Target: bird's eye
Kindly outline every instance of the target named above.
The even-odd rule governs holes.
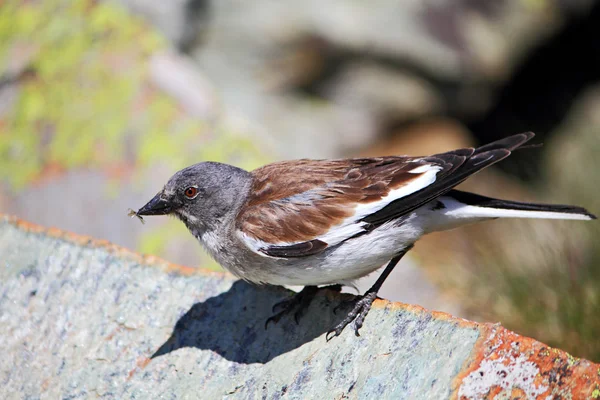
[[[191,199],[195,197],[197,195],[198,191],[199,190],[195,187],[188,187],[184,192],[185,196]]]

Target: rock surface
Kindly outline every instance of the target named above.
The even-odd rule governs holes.
[[[149,256],[141,256],[106,242],[31,225],[7,216],[0,217],[0,307],[0,339],[6,352],[0,361],[0,398],[86,398],[94,396],[110,398],[287,398],[291,399],[324,398],[378,398],[382,399],[447,398],[475,399],[490,398],[597,398],[600,394],[600,366],[518,335],[496,325],[475,323],[408,305],[378,300],[358,338],[349,329],[328,344],[323,335],[341,316],[330,311],[343,297],[326,292],[318,297],[298,326],[289,318],[265,330],[264,323],[273,304],[290,294],[282,289],[255,287],[222,274],[173,265]]]

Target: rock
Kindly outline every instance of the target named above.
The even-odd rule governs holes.
[[[598,154],[600,147],[600,85],[597,84],[585,90],[575,103],[562,125],[554,132],[552,140],[546,144],[547,149],[543,164],[547,172],[546,176],[554,184],[549,188],[559,201],[577,201],[581,202],[595,212],[600,214],[600,200],[598,196],[597,188],[600,182],[597,172],[600,167],[600,161]]]
[[[373,157],[391,155],[404,155],[421,156],[439,153],[463,147],[471,147],[475,146],[471,133],[459,122],[455,120],[447,118],[428,118],[412,124],[407,125],[395,130],[392,134],[387,137],[381,138],[360,152],[358,156]]]
[[[134,14],[142,16],[155,26],[175,45],[184,52],[189,52],[201,43],[206,27],[210,13],[209,0],[172,0],[168,1],[152,0],[118,0],[118,2],[124,5]]]
[[[252,286],[225,274],[196,270],[167,263],[152,256],[141,256],[109,243],[41,227],[4,216],[0,218],[0,291],[0,339],[5,350],[0,362],[1,397],[37,398],[98,397],[121,398],[315,398],[368,398],[391,399],[442,398],[478,399],[523,396],[530,398],[593,398],[600,389],[600,365],[571,356],[493,324],[479,324],[414,306],[377,300],[358,338],[349,328],[339,337],[327,343],[323,334],[342,317],[331,312],[343,297],[330,292],[319,295],[298,325],[288,318],[265,330],[264,323],[273,304],[290,294],[282,289]]]
[[[403,121],[416,120],[425,116],[439,114],[444,106],[443,102],[434,86],[425,80],[407,72],[403,72],[371,62],[358,62],[348,64],[328,86],[326,90],[328,96],[332,102],[360,111],[371,113],[376,121]]]

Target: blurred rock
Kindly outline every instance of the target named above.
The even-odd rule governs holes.
[[[149,61],[149,69],[151,82],[167,94],[175,98],[183,109],[191,116],[199,119],[208,123],[215,122],[217,109],[216,98],[213,87],[194,67],[191,61],[186,57],[180,55],[172,51],[162,51],[153,55]]]
[[[153,0],[104,0],[120,3],[124,5],[134,14],[142,16],[159,29],[176,46],[181,50],[186,53],[190,51],[201,43],[203,34],[206,30],[209,16],[209,0],[171,0],[167,1]]]
[[[358,154],[361,156],[368,156],[372,157],[388,155],[404,155],[421,156],[439,153],[463,147],[471,147],[475,145],[471,133],[461,124],[458,121],[447,118],[429,118],[397,128],[390,135],[379,139],[363,150]]]
[[[487,111],[466,121],[470,130],[474,132],[482,143],[500,139],[511,133],[526,131],[533,131],[537,134],[536,141],[547,142],[569,115],[571,109],[583,93],[590,87],[596,85],[600,78],[600,42],[596,38],[600,37],[600,2],[593,1],[594,6],[565,20],[564,26],[525,56],[509,81],[499,89],[493,107]],[[498,164],[500,168],[522,178],[535,182],[544,171],[543,150],[536,152],[517,152],[511,158],[511,162]]]
[[[521,111],[531,109],[527,104],[511,109],[522,95],[508,101],[508,112],[521,113],[517,119],[502,113],[496,119],[494,112],[503,88],[530,53],[558,33],[567,24],[578,25],[597,3],[593,0],[503,1],[485,2],[472,0],[392,3],[381,1],[366,3],[340,1],[326,2],[257,1],[247,4],[228,0],[211,2],[197,0],[166,2],[151,0],[122,0],[132,11],[146,16],[164,31],[176,43],[181,45],[196,58],[198,65],[221,92],[226,106],[239,112],[244,118],[257,124],[261,139],[281,158],[340,156],[357,151],[394,126],[440,113],[469,121],[480,141],[490,141],[520,130],[534,129],[543,134],[550,129],[533,116],[524,127],[518,124],[524,117]],[[197,47],[185,37],[202,37]],[[520,168],[524,167],[523,158],[517,155],[514,162]],[[546,63],[533,72],[534,76],[545,70]],[[575,40],[569,47],[578,52]],[[550,120],[543,112],[538,116]],[[556,66],[560,59],[549,62]],[[321,143],[315,151],[314,142]],[[577,74],[561,73],[564,77]]]
[[[576,199],[596,213],[600,215],[600,199],[598,192],[600,185],[600,160],[598,156],[600,152],[600,85],[597,84],[584,92],[575,103],[565,121],[556,131],[553,138],[547,145],[545,156],[546,177],[557,185],[548,186],[553,196],[562,201],[572,201]]]
[[[416,120],[425,116],[442,113],[443,101],[439,96],[435,88],[425,80],[415,76],[373,63],[362,62],[354,64],[349,63],[343,71],[329,83],[324,90],[333,103],[352,109],[372,114],[375,121],[405,121]]]
[[[200,67],[222,92],[225,103],[238,110],[250,120],[259,121],[265,131],[263,136],[283,158],[337,156],[356,151],[387,130],[390,124],[401,123],[441,112],[464,117],[476,117],[487,111],[494,103],[497,89],[508,79],[525,54],[562,26],[571,16],[586,13],[593,1],[561,2],[498,1],[489,6],[477,1],[461,0],[430,3],[406,2],[401,6],[387,2],[363,3],[337,1],[325,3],[312,1],[301,3],[260,1],[249,4],[226,1],[215,2],[211,7],[210,28],[203,45],[193,53]],[[309,151],[316,141],[321,144],[313,155]]]
[[[150,221],[143,227],[138,222],[127,218],[127,208],[139,208],[158,191],[176,170],[203,160],[227,161],[246,167],[258,166],[261,153],[249,138],[250,124],[220,103],[214,89],[188,58],[173,50],[151,27],[126,12],[122,6],[109,2],[52,0],[22,4],[17,0],[11,0],[3,4],[0,14],[0,53],[8,55],[8,62],[0,65],[0,206],[3,212],[14,213],[47,225],[63,227],[82,234],[89,234],[148,252],[159,253],[179,262],[196,265],[202,253],[195,240],[179,225],[166,219]]]

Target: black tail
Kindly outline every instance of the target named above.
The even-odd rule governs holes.
[[[535,136],[532,132],[519,133],[477,148],[463,148],[423,158],[430,159],[441,165],[448,165],[445,169],[437,174],[435,182],[423,189],[411,195],[395,200],[379,211],[363,219],[374,227],[407,213],[450,191],[454,187],[481,170],[509,156],[513,150],[518,148]]]
[[[517,211],[514,213],[499,213],[499,216],[513,217],[536,218],[575,219],[589,220],[596,219],[596,216],[592,214],[582,207],[567,205],[543,204],[530,203],[496,199],[457,190],[451,190],[445,195],[463,204],[492,210],[508,210]]]

